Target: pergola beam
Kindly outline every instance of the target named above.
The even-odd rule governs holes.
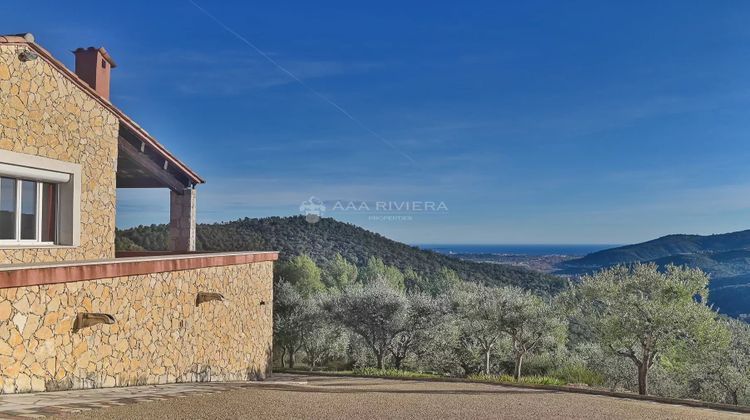
[[[143,152],[139,150],[124,138],[118,137],[118,148],[119,152],[140,166],[159,183],[178,194],[183,194],[185,189],[189,187],[172,174],[165,169],[167,168],[161,166],[152,160]],[[121,182],[117,187],[129,188],[136,187],[137,182]],[[154,184],[150,182],[146,184],[150,187]]]

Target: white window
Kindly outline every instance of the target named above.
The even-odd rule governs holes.
[[[80,246],[80,211],[81,165],[30,155],[0,150],[0,248],[7,247]]]
[[[5,177],[0,176],[0,244],[55,244],[57,237],[57,230],[58,198],[57,185],[53,183]]]

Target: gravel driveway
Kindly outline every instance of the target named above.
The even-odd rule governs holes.
[[[269,381],[247,385],[240,388],[208,395],[197,395],[95,410],[63,418],[98,419],[230,419],[249,418],[276,419],[302,418],[319,419],[374,419],[378,418],[401,419],[448,418],[467,419],[543,419],[547,418],[578,419],[730,419],[750,418],[746,415],[711,410],[609,397],[525,389],[481,384],[430,382],[370,379],[300,376],[279,374]]]

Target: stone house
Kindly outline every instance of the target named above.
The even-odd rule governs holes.
[[[116,64],[104,48],[80,48],[75,51],[75,71],[71,71],[27,35],[0,36],[0,393],[8,393],[193,381],[258,379],[270,372],[272,337],[272,263],[279,256],[274,252],[195,253],[196,186],[205,181],[109,101],[110,75]],[[115,201],[118,188],[165,188],[170,190],[169,251],[157,253],[118,253],[115,249]]]

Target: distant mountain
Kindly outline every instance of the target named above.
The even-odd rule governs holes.
[[[711,275],[709,299],[721,312],[732,316],[750,319],[750,230],[737,232],[704,236],[696,235],[669,235],[647,242],[598,251],[577,259],[565,261],[558,265],[560,274],[584,274],[606,267],[637,262],[653,262],[662,267],[669,264],[682,265],[699,268]]]
[[[301,216],[252,219],[248,218],[226,223],[202,224],[197,225],[197,249],[208,251],[269,250],[278,250],[282,259],[305,253],[322,265],[338,253],[357,265],[364,265],[371,256],[378,257],[402,270],[410,268],[427,277],[436,274],[443,266],[454,270],[465,280],[496,285],[515,285],[531,290],[544,293],[554,293],[565,288],[566,282],[562,278],[519,267],[496,264],[465,261],[446,255],[421,249],[391,240],[383,236],[348,223],[340,222],[330,218],[323,218],[318,223],[310,224]],[[167,225],[150,225],[117,231],[116,244],[118,250],[162,250],[166,249]]]
[[[728,277],[741,276],[750,272],[750,250],[742,249],[728,251],[703,253],[682,254],[664,257],[649,261],[657,264],[661,266],[665,266],[669,264],[680,265],[686,265],[700,268],[715,278],[724,278]]]
[[[649,261],[684,254],[702,254],[719,253],[727,251],[750,249],[750,230],[737,232],[704,236],[698,235],[669,235],[646,242],[604,250],[592,253],[578,259],[567,261],[565,267],[578,267],[583,268],[602,267],[625,263],[641,261]]]
[[[709,301],[713,303],[719,311],[725,314],[743,319],[750,323],[750,274],[743,275],[725,278],[716,278],[711,281],[709,296]]]

